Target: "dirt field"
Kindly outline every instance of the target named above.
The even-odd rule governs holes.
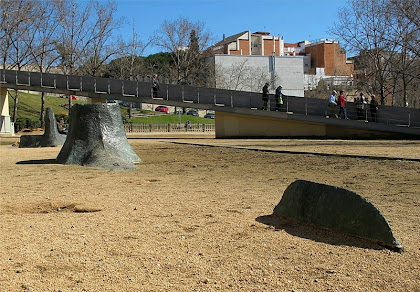
[[[60,148],[20,149],[11,145],[17,138],[0,138],[0,291],[420,291],[420,141],[266,140],[219,140],[207,135],[193,135],[179,137],[150,135],[129,136],[129,142],[142,161],[134,171],[116,171],[54,164]],[[390,224],[396,237],[406,249],[404,253],[395,253],[368,242],[270,216],[287,186],[298,178],[347,188],[365,197],[378,207]]]

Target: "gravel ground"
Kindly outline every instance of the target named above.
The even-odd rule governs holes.
[[[0,138],[0,291],[420,291],[420,141],[268,140],[219,140],[208,134],[128,135],[129,142],[142,161],[134,171],[114,171],[76,166],[59,165],[54,161],[60,151],[59,147],[29,149],[10,146],[19,138]],[[369,242],[309,226],[305,226],[270,216],[287,186],[298,178],[338,186],[360,193],[378,207],[390,224],[395,236],[405,248],[405,253],[395,253]]]

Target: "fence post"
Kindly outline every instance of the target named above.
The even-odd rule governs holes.
[[[167,87],[169,87],[167,83],[166,85],[166,96],[168,101],[169,99],[169,88]]]
[[[409,110],[408,117],[408,127],[412,126],[411,125],[411,114]]]
[[[216,105],[216,88],[214,88],[214,105]]]
[[[185,99],[184,92],[184,85],[182,85],[182,100],[184,103],[184,97]]]
[[[231,89],[231,97],[230,95],[231,99],[231,107],[233,107],[233,92]]]
[[[199,105],[200,101],[200,88],[197,88],[197,102]]]

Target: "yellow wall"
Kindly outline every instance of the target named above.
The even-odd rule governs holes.
[[[216,138],[237,137],[314,137],[337,138],[373,138],[377,136],[387,136],[387,133],[354,128],[345,127],[337,125],[300,121],[291,119],[287,119],[287,113],[280,118],[273,118],[233,113],[221,112],[217,111],[215,117]],[[389,133],[390,137],[393,134]]]
[[[278,119],[239,114],[228,113],[224,112],[217,112],[215,121],[216,127],[216,138],[229,137],[253,137],[258,136],[262,137],[277,136],[326,136],[326,129],[325,125],[321,125],[301,122],[297,121],[290,121],[283,119]]]

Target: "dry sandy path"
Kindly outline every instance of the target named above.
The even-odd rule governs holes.
[[[136,170],[115,172],[79,166],[66,166],[53,163],[61,148],[22,149],[10,146],[14,139],[0,138],[0,291],[420,291],[420,141],[270,140],[220,140],[208,135],[191,134],[186,136],[129,135],[129,142],[142,160]],[[370,243],[330,232],[281,220],[274,221],[269,215],[280,200],[285,188],[296,179],[304,179],[343,187],[357,192],[375,204],[388,220],[396,237],[407,250],[401,254],[392,252]],[[347,157],[334,156],[333,153],[355,155]],[[276,150],[281,152],[254,151],[255,149]],[[359,157],[375,155],[376,159]],[[377,157],[388,157],[401,159],[383,159]]]

